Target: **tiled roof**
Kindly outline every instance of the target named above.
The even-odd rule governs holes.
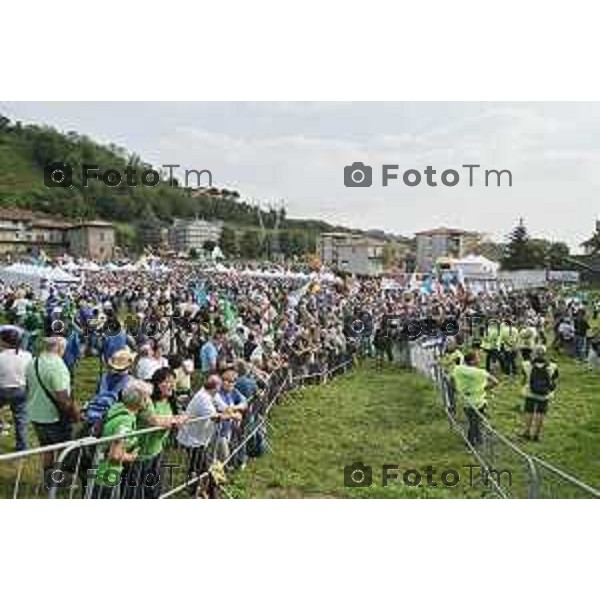
[[[71,225],[71,222],[63,220],[54,219],[43,213],[37,213],[32,211],[16,208],[6,207],[4,208],[0,208],[0,220],[16,222],[26,222],[32,227],[64,229]]]
[[[454,228],[443,227],[439,227],[433,229],[421,231],[416,233],[415,235],[437,235],[435,234],[444,235],[479,235],[479,232],[470,231]]]
[[[69,226],[70,228],[85,227],[115,227],[112,223],[106,221],[100,220],[91,220],[89,221],[84,221],[77,223],[70,223]]]

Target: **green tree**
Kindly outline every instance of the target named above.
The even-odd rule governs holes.
[[[528,269],[535,268],[538,264],[538,255],[536,251],[535,245],[532,245],[528,232],[522,218],[518,224],[508,236],[508,240],[502,260],[502,268],[509,270]]]
[[[569,260],[570,254],[570,250],[567,244],[563,242],[554,242],[550,244],[548,252],[548,262],[551,269],[556,270],[565,270],[572,269],[572,264]]]
[[[231,256],[235,255],[237,251],[236,245],[236,237],[235,230],[232,228],[225,225],[222,229],[219,240],[219,246],[222,252],[227,256]]]
[[[261,242],[259,234],[257,230],[252,229],[245,231],[241,238],[240,245],[240,252],[243,257],[248,258],[256,258],[260,255],[261,249]]]
[[[597,222],[596,229],[591,237],[582,244],[582,245],[586,247],[586,250],[592,254],[598,254],[600,251],[600,223]]]

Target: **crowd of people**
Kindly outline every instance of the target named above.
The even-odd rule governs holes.
[[[523,428],[518,437],[526,441],[540,442],[545,417],[551,400],[555,397],[559,375],[558,364],[549,356],[548,337],[552,335],[552,348],[556,354],[564,354],[587,364],[591,369],[599,364],[600,338],[598,329],[592,326],[588,316],[590,311],[592,322],[598,315],[597,305],[588,306],[587,300],[581,297],[566,298],[561,294],[546,292],[533,294],[511,294],[502,305],[499,301],[495,311],[481,311],[481,306],[465,318],[471,323],[463,328],[466,336],[459,335],[446,343],[440,362],[443,372],[445,393],[450,411],[455,413],[457,400],[462,402],[468,421],[468,441],[475,447],[482,442],[480,417],[486,413],[489,391],[498,385],[501,375],[520,380],[523,400]]]
[[[188,454],[188,481],[207,471],[215,460],[226,464],[232,450],[256,422],[257,408],[274,375],[283,380],[306,380],[356,357],[372,355],[379,364],[406,356],[409,342],[420,337],[437,337],[443,345],[442,364],[451,405],[462,404],[469,419],[469,439],[474,445],[480,442],[479,415],[485,413],[486,391],[497,383],[498,376],[523,377],[525,404],[524,438],[539,440],[545,412],[557,386],[558,368],[547,357],[548,332],[554,331],[552,347],[582,360],[599,361],[600,339],[586,317],[591,308],[584,302],[547,291],[532,293],[473,293],[461,287],[434,293],[405,289],[385,290],[379,278],[353,279],[246,274],[243,270],[209,273],[184,262],[163,273],[96,272],[88,274],[83,284],[58,287],[47,284],[36,290],[23,285],[0,285],[0,301],[6,325],[0,326],[0,405],[10,405],[17,451],[28,447],[27,425],[32,424],[40,447],[69,441],[82,434],[118,438],[96,447],[94,484],[85,486],[90,497],[159,497],[161,486],[144,486],[143,481],[159,472],[166,445],[176,444]],[[98,371],[95,393],[76,397],[78,362],[89,356],[97,357]],[[240,450],[232,463],[243,468],[248,454]],[[44,454],[44,468],[52,469],[54,454]],[[256,447],[262,443],[258,435],[251,440]],[[151,428],[151,432],[136,436],[134,432]]]
[[[257,413],[274,380],[296,378],[305,381],[346,361],[354,349],[342,329],[344,307],[337,302],[344,296],[335,286],[320,288],[317,281],[284,276],[263,278],[255,275],[202,273],[185,265],[163,274],[98,273],[88,276],[84,285],[61,287],[47,286],[38,291],[21,286],[3,286],[1,296],[6,324],[0,328],[0,402],[11,406],[17,451],[27,448],[27,429],[30,422],[40,446],[64,443],[83,433],[99,436],[116,435],[124,438],[98,448],[92,497],[157,497],[161,486],[145,489],[143,485],[115,486],[107,477],[139,481],[160,470],[164,447],[170,442],[185,448],[189,456],[189,475],[209,468],[209,445],[216,440],[216,458],[226,461],[231,449],[257,421]],[[96,390],[87,397],[76,396],[78,363],[83,357],[97,357],[98,370]],[[261,430],[250,440],[255,452],[261,452]],[[134,431],[159,426],[162,432],[130,436]],[[247,452],[240,451],[232,462],[243,468]],[[44,467],[51,470],[55,456],[49,452],[44,457]]]

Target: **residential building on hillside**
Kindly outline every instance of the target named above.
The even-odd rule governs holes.
[[[200,252],[207,241],[218,243],[223,226],[223,221],[207,221],[199,219],[190,220],[176,219],[175,220],[169,231],[169,244],[177,252],[188,252],[193,249]]]
[[[30,254],[42,250],[51,256],[65,253],[97,260],[109,260],[113,256],[115,241],[114,227],[111,223],[100,221],[93,221],[77,223],[65,220],[51,219],[46,215],[42,215],[26,210],[10,208],[0,208],[0,254]]]
[[[384,250],[385,242],[381,240],[376,240],[357,234],[331,232],[321,234],[318,241],[318,251],[321,262],[329,267],[352,274],[374,276],[382,273],[384,265]]]
[[[97,261],[106,261],[111,259],[114,253],[115,239],[115,232],[112,224],[104,221],[95,220],[71,225],[66,231],[66,241],[69,254],[77,257],[82,256]]]
[[[481,242],[483,235],[477,232],[469,231],[453,228],[442,227],[419,232],[416,233],[416,266],[418,271],[425,272],[430,271],[438,258],[447,257],[460,258],[470,253],[474,252],[477,246]]]

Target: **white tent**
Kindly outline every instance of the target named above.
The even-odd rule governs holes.
[[[39,288],[43,280],[56,284],[64,284],[79,283],[80,279],[60,268],[31,264],[27,263],[15,263],[0,270],[0,277],[6,284],[19,284],[23,283]]]
[[[213,249],[211,255],[213,261],[222,260],[226,257],[225,256],[217,244]]]
[[[453,268],[461,272],[464,278],[486,279],[491,278],[496,278],[499,267],[498,263],[490,260],[483,256],[479,255],[468,255],[453,262]]]
[[[99,265],[92,261],[85,261],[79,267],[81,270],[95,272],[102,270],[102,269]]]
[[[136,265],[129,263],[128,264],[122,265],[120,268],[121,271],[130,271],[128,272],[138,271],[139,269],[140,268]]]
[[[82,267],[76,263],[71,260],[71,261],[61,264],[61,268],[69,272],[78,270]]]
[[[53,267],[48,270],[47,279],[50,281],[57,283],[79,283],[79,278],[69,273],[65,270],[59,267]]]

